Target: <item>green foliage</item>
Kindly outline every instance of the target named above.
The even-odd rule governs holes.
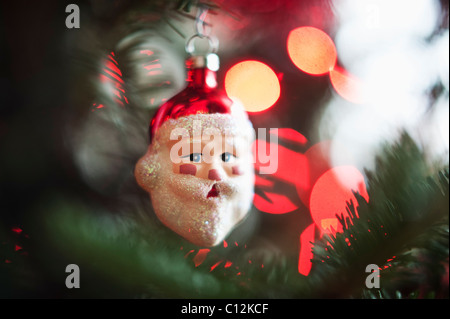
[[[448,168],[434,172],[426,162],[424,155],[408,136],[404,135],[399,143],[386,147],[378,159],[376,170],[371,173],[367,172],[369,203],[356,193],[357,203],[348,203],[347,215],[337,212],[344,229],[342,233],[324,237],[313,246],[314,262],[311,274],[306,277],[298,274],[296,260],[266,252],[266,259],[257,259],[250,248],[229,244],[229,248],[219,247],[211,248],[203,262],[195,266],[194,261],[198,248],[185,241],[140,211],[146,211],[149,207],[135,205],[133,214],[115,216],[103,206],[93,206],[71,196],[50,196],[37,207],[32,249],[29,258],[18,259],[15,266],[2,264],[2,294],[11,296],[75,298],[319,298],[448,298],[448,254],[449,177]],[[64,285],[65,273],[61,271],[70,263],[77,263],[82,271],[81,289],[66,289]],[[380,288],[367,289],[365,285],[367,264],[377,264],[380,268]],[[25,277],[28,281],[26,285],[20,284]]]
[[[349,217],[344,218],[344,214],[337,215],[344,228],[343,232],[325,238],[314,247],[314,261],[317,265],[316,273],[311,277],[320,282],[327,283],[324,290],[318,289],[318,296],[340,297],[391,298],[421,296],[449,297],[444,288],[449,284],[444,282],[445,266],[448,262],[449,173],[447,168],[429,176],[429,169],[424,156],[408,135],[403,135],[399,144],[386,147],[382,155],[378,159],[375,173],[367,172],[368,182],[369,203],[357,194],[357,208],[354,203],[349,203],[347,210]],[[369,264],[380,265],[381,286],[379,290],[364,289],[365,267]]]

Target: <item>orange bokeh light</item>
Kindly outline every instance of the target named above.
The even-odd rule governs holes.
[[[271,107],[276,103],[280,96],[280,84],[277,76],[271,68],[262,62],[252,60],[248,60],[236,64],[227,71],[225,78],[225,89],[228,95],[231,99],[240,101],[243,105],[247,112],[261,112]]]
[[[334,68],[337,60],[337,52],[333,41],[326,33],[319,29],[307,26],[296,28],[290,32],[287,39],[287,48],[289,56],[295,65],[301,70],[309,74],[316,75],[321,75],[327,73]]]
[[[339,95],[345,99],[349,101],[358,104],[363,102],[361,97],[362,91],[362,86],[360,80],[345,70],[336,66],[329,74],[331,83],[334,88]]]

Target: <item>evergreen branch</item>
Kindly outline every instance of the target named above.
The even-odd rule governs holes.
[[[392,269],[408,269],[412,265],[401,261],[401,256],[423,248],[430,253],[426,254],[431,259],[442,277],[442,264],[448,256],[448,225],[449,203],[448,168],[440,172],[434,177],[428,177],[426,173],[428,169],[424,156],[409,136],[404,134],[399,144],[386,148],[383,157],[379,157],[376,172],[368,175],[368,190],[370,202],[366,202],[362,196],[356,195],[358,208],[354,203],[348,203],[348,217],[344,218],[344,214],[337,215],[343,227],[343,232],[326,237],[314,246],[314,263],[318,265],[310,280],[322,283],[314,294],[319,297],[340,298],[368,296],[403,296],[400,286],[396,286],[388,281],[389,276],[384,275],[387,271],[381,270],[381,290],[374,294],[363,290],[366,275],[365,268],[369,263],[386,267],[387,261],[394,256],[398,259]],[[411,276],[409,285],[419,289],[425,279]],[[436,254],[431,253],[433,247],[439,247],[442,253]],[[417,270],[409,269],[409,273]]]
[[[39,221],[35,221],[40,238],[39,249],[33,251],[35,261],[60,288],[65,279],[61,270],[65,265],[75,262],[83,269],[83,289],[70,294],[70,298],[77,297],[162,298],[443,298],[449,296],[441,277],[448,266],[448,231],[449,173],[447,168],[432,175],[423,155],[407,135],[397,144],[386,148],[378,160],[377,170],[368,174],[368,190],[370,201],[366,202],[362,196],[355,194],[357,201],[348,203],[347,216],[337,214],[344,232],[326,236],[314,245],[314,266],[311,274],[306,277],[298,274],[295,260],[282,256],[269,259],[262,268],[249,263],[248,257],[241,251],[228,248],[225,256],[218,246],[211,249],[202,265],[195,267],[187,252],[198,248],[181,239],[148,215],[149,207],[139,202],[137,196],[130,200],[135,205],[126,207],[126,211],[134,210],[133,216],[113,217],[110,212],[102,216],[93,205],[80,205],[73,199],[51,201],[42,206],[45,213],[37,214]],[[380,265],[381,288],[369,290],[365,288],[365,267],[369,264]],[[221,270],[212,271],[211,265],[219,261],[223,261]],[[8,282],[12,285],[18,278],[16,273],[8,272],[12,277]],[[226,259],[233,263],[233,267],[222,267]],[[237,268],[246,276],[237,276]],[[69,293],[65,288],[60,294]],[[28,287],[32,295],[33,287]]]

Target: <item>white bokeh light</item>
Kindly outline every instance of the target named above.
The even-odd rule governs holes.
[[[357,105],[346,101],[337,95],[328,104],[320,120],[320,139],[331,139],[335,145],[345,145],[352,150],[355,165],[359,168],[373,168],[374,156],[382,143],[395,141],[403,128],[427,151],[432,158],[448,156],[449,142],[448,138],[449,124],[448,120],[449,32],[431,36],[436,27],[439,16],[439,4],[437,0],[397,0],[393,1],[381,0],[359,1],[355,0],[338,0],[335,4],[339,25],[335,39],[340,64],[347,70],[359,78],[362,84],[363,103]],[[444,85],[444,93],[430,112],[430,91],[439,81]],[[336,164],[341,161],[342,153],[338,147],[334,147],[332,154],[333,160]]]

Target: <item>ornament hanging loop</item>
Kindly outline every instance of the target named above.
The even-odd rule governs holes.
[[[186,52],[191,55],[195,55],[196,48],[194,42],[198,39],[207,39],[209,47],[206,54],[213,53],[217,53],[218,49],[219,42],[217,38],[211,35],[211,25],[206,22],[206,18],[208,13],[208,6],[200,5],[197,12],[195,24],[195,28],[196,34],[195,34],[187,40],[185,47]]]
[[[217,38],[208,36],[201,37],[198,35],[193,35],[186,43],[185,48],[186,52],[191,55],[196,55],[196,48],[194,43],[196,39],[206,39],[208,42],[209,47],[206,54],[212,53],[216,53],[218,49],[218,42]]]

